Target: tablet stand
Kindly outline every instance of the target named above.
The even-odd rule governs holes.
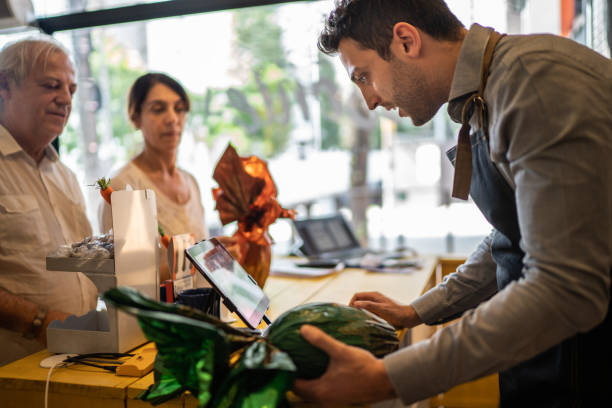
[[[223,303],[226,307],[231,313],[235,313],[236,312],[236,308],[231,301],[227,300],[222,297],[223,301]],[[268,327],[271,323],[271,321],[269,317],[264,313],[262,320]],[[258,329],[247,329],[255,332],[259,332],[260,335],[262,331]]]

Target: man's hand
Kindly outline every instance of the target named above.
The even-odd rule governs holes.
[[[35,339],[47,347],[47,327],[52,321],[59,320],[63,322],[70,314],[59,311],[49,310],[41,328],[40,333]]]
[[[23,334],[30,332],[32,328],[32,324],[39,310],[39,305],[9,292],[0,287],[0,327]],[[54,310],[49,310],[41,327],[36,338],[37,341],[46,346],[46,331],[47,327],[51,321],[56,320],[64,321],[70,314]]]
[[[395,397],[395,392],[388,377],[382,360],[378,359],[366,350],[341,343],[314,326],[304,325],[300,330],[301,335],[309,342],[329,355],[330,359],[326,372],[319,379],[309,380],[295,380],[294,392],[306,400],[330,403],[365,403],[379,401]]]
[[[349,303],[350,307],[361,308],[367,310],[382,318],[398,329],[405,328],[411,328],[423,322],[421,320],[412,306],[406,305],[401,305],[378,292],[361,292],[354,295]]]

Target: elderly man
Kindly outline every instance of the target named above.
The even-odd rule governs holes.
[[[446,101],[450,118],[462,124],[457,147],[447,152],[455,167],[453,196],[464,199],[469,195],[495,229],[455,273],[407,306],[399,304],[378,293],[356,293],[350,304],[374,312],[398,327],[412,327],[420,323],[438,324],[463,314],[461,321],[439,330],[435,336],[377,360],[366,352],[339,343],[312,327],[301,328],[303,336],[330,354],[330,367],[320,380],[296,382],[296,390],[307,398],[348,402],[373,401],[397,395],[406,403],[437,394],[457,384],[499,371],[501,407],[612,406],[612,316],[610,312],[612,253],[612,61],[568,39],[550,35],[506,36],[476,24],[467,31],[442,0],[338,0],[318,41],[321,51],[338,54],[352,81],[358,86],[369,108],[397,109],[400,116],[409,117],[416,126],[428,122]]]
[[[46,341],[46,328],[51,320],[62,319],[71,314],[82,314],[96,306],[97,290],[90,280],[80,273],[48,272],[45,267],[45,256],[60,245],[78,241],[91,234],[91,227],[85,213],[84,198],[73,173],[59,161],[57,152],[50,144],[63,130],[71,111],[71,103],[76,88],[74,68],[63,48],[53,41],[44,39],[27,39],[8,45],[0,53],[0,333],[0,366],[44,348]]]

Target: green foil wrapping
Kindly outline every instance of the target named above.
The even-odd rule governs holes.
[[[187,390],[197,397],[200,407],[281,407],[287,405],[286,392],[292,387],[296,369],[289,356],[258,336],[249,335],[209,315],[186,306],[157,302],[147,298],[131,288],[112,288],[103,295],[104,300],[112,306],[137,317],[146,338],[155,343],[158,351],[155,363],[154,384],[137,397],[157,405],[182,394]]]

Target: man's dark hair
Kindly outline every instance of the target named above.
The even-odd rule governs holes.
[[[337,0],[333,11],[329,14],[318,40],[318,47],[324,54],[335,54],[342,39],[351,38],[365,48],[375,50],[385,60],[390,60],[390,52],[389,48],[393,35],[393,28],[397,22],[406,22],[416,27],[437,40],[457,41],[461,39],[461,30],[464,26],[451,11],[443,0]]]

